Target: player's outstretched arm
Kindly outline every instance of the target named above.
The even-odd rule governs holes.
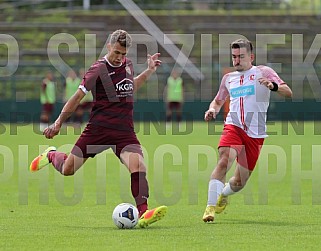
[[[160,53],[156,53],[153,55],[149,55],[148,53],[148,57],[147,59],[148,65],[147,69],[140,74],[136,77],[134,79],[134,91],[138,90],[144,83],[157,69],[157,67],[161,65],[161,61],[159,59]]]
[[[221,108],[225,102],[226,101],[214,99],[211,103],[208,110],[205,112],[204,119],[205,121],[209,121],[213,119],[215,120],[216,118],[216,116],[219,112]]]
[[[284,97],[291,98],[292,96],[292,91],[288,85],[284,83],[285,84],[282,84],[278,86],[278,90],[277,93],[282,96]]]
[[[292,91],[289,86],[285,83],[284,83],[277,85],[277,84],[270,81],[269,79],[263,77],[259,79],[260,84],[264,85],[272,91],[274,91],[278,93],[280,95],[284,97],[291,98],[292,96]]]
[[[62,125],[71,115],[76,109],[78,106],[80,102],[85,95],[85,93],[80,89],[78,89],[74,95],[70,98],[64,106],[59,116],[54,123],[45,129],[43,133],[44,134],[46,138],[51,139],[58,134]]]

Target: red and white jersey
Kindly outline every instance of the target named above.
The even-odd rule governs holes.
[[[279,85],[284,83],[284,82],[273,69],[267,66],[252,66],[248,71],[234,71],[223,76],[219,90],[215,98],[217,100],[224,101],[229,97],[230,101],[229,110],[225,123],[234,125],[242,128],[251,138],[264,138],[268,136],[266,133],[266,124],[267,112],[269,104],[270,94],[270,90],[265,86],[260,84],[258,80],[259,78],[264,77]]]

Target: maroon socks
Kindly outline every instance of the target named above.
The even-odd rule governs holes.
[[[148,182],[146,178],[146,173],[144,172],[135,172],[131,174],[131,188],[132,194],[134,198],[139,212],[139,216],[141,216],[148,208],[147,200],[149,196],[149,191]]]
[[[55,169],[61,173],[63,172],[63,166],[65,161],[67,157],[68,156],[64,153],[56,151],[50,151],[47,156],[49,160],[49,162],[51,162]]]

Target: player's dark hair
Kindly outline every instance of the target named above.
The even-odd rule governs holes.
[[[110,41],[111,44],[115,44],[117,42],[122,46],[127,48],[131,46],[132,44],[132,40],[131,36],[125,31],[120,29],[115,31],[111,34]]]
[[[252,53],[253,51],[253,46],[251,42],[252,41],[250,41],[246,39],[239,39],[232,42],[231,47],[231,49],[233,49],[246,48],[247,52],[248,52]]]

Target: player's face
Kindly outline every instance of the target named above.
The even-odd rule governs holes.
[[[245,71],[251,68],[254,57],[254,55],[250,53],[247,52],[246,48],[233,48],[232,51],[232,59],[235,70],[240,71]]]
[[[48,72],[46,77],[48,78],[46,79],[53,80],[53,78],[54,78],[52,73],[49,72],[49,74]]]
[[[107,58],[109,62],[113,65],[117,66],[121,65],[126,55],[127,55],[128,49],[127,49],[119,44],[117,41],[115,44],[107,44],[108,51]]]

